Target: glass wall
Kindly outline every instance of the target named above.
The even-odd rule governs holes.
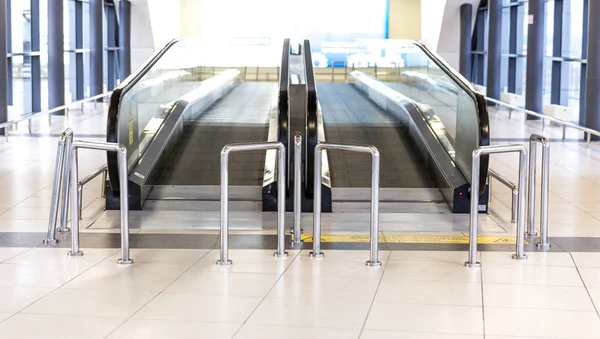
[[[543,81],[543,104],[557,104],[574,108],[576,113],[561,118],[582,124],[580,118],[583,105],[581,101],[585,92],[585,69],[586,65],[585,54],[585,48],[587,36],[587,4],[589,0],[546,0],[545,7],[546,14],[544,43],[545,41]],[[528,23],[529,19],[528,10],[528,0],[502,0],[503,12],[502,60],[500,73],[502,74],[501,82],[504,92],[525,95]],[[473,69],[470,80],[474,83],[486,86],[485,74],[487,58],[487,36],[488,32],[487,1],[482,1],[476,20],[476,24],[473,35]]]
[[[49,0],[7,0],[8,17],[7,34],[8,89],[9,119],[41,111],[49,107],[49,95],[48,74],[48,58],[49,16],[54,12],[48,9]],[[90,0],[63,0],[64,57],[65,73],[65,102],[77,101],[90,96],[90,53]],[[104,0],[104,83],[107,90],[114,88],[119,82],[119,51],[117,9],[113,0]]]

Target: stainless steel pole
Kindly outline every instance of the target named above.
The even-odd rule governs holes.
[[[61,207],[61,222],[60,227],[56,230],[59,232],[68,232],[69,230],[67,223],[68,219],[69,197],[69,184],[71,158],[73,152],[71,152],[73,141],[73,132],[69,130],[69,133],[66,133],[66,138],[64,158],[64,169],[62,175],[62,181],[63,185],[61,187],[62,192],[61,193],[63,203]]]
[[[121,257],[118,261],[119,264],[132,264],[133,260],[130,256],[128,212],[129,207],[128,200],[128,179],[127,172],[128,174],[127,159],[127,150],[125,146],[119,144],[117,152],[118,158],[118,165],[120,193],[121,224]]]
[[[217,262],[218,265],[226,266],[232,264],[232,261],[228,259],[228,202],[229,198],[228,171],[228,158],[231,148],[228,144],[222,149],[221,156],[221,201],[220,224],[220,258]]]
[[[549,194],[549,188],[550,144],[548,139],[542,140],[542,172],[541,195],[540,224],[540,241],[537,245],[537,247],[547,249],[551,246],[548,239],[548,216]]]
[[[378,149],[374,146],[370,147],[372,158],[372,172],[371,195],[371,211],[370,234],[370,260],[366,262],[366,266],[377,267],[382,265],[381,261],[378,260],[378,250],[379,228],[379,193],[380,171],[380,155]]]
[[[527,181],[527,164],[528,160],[527,153],[527,149],[521,145],[521,149],[519,151],[520,155],[519,166],[519,182],[518,186],[519,188],[518,211],[516,248],[516,253],[511,257],[518,260],[526,259],[527,257],[524,252],[525,224],[526,196],[526,191],[522,188],[526,187]]]
[[[536,165],[537,161],[536,156],[537,146],[534,139],[530,137],[529,146],[529,170],[528,203],[528,215],[527,230],[525,235],[528,237],[535,237],[538,235],[535,229],[535,197],[536,175]]]
[[[78,220],[82,220],[82,197],[83,185],[78,183],[77,189],[78,201],[77,207],[78,213]]]
[[[301,175],[302,167],[302,137],[299,131],[296,130],[294,140],[295,144],[294,157],[294,165],[295,169],[294,174],[294,209],[293,213],[294,217],[293,236],[292,245],[300,245],[304,242],[301,239],[302,230],[301,229],[302,196],[301,192],[302,188],[302,173]]]
[[[58,142],[54,176],[49,221],[47,235],[43,242],[47,244],[59,242],[55,235],[59,205],[59,201],[61,181],[62,173],[64,170],[69,171],[63,167],[65,167],[64,158],[66,137],[64,131],[60,136]],[[64,185],[68,185],[70,183],[64,183]]]
[[[469,248],[468,261],[464,263],[466,267],[480,267],[481,263],[477,261],[478,229],[478,221],[479,187],[479,179],[480,157],[483,153],[482,148],[481,147],[474,150],[472,154],[472,173],[471,186],[470,209],[470,218],[469,241]]]
[[[319,144],[315,147],[314,172],[314,186],[313,190],[314,194],[313,201],[313,250],[309,254],[310,257],[319,259],[324,257],[324,255],[321,251],[320,245],[321,229],[321,204],[322,194],[321,181],[322,179],[320,174],[322,165],[322,156],[323,144]]]
[[[71,249],[68,253],[68,255],[73,256],[80,256],[84,253],[80,250],[79,243],[79,229],[78,206],[77,208],[78,200],[77,188],[78,182],[78,152],[77,147],[71,146],[70,150],[71,156],[71,173],[70,177],[71,181],[71,191],[70,189],[71,197],[71,215],[72,228],[71,233]]]
[[[288,256],[288,254],[285,250],[285,223],[286,187],[285,183],[286,165],[285,147],[281,146],[278,150],[278,170],[277,168],[278,178],[277,197],[278,201],[277,222],[277,236],[278,240],[277,245],[277,250],[273,255],[279,258],[284,258]]]
[[[512,195],[511,200],[511,223],[515,223],[516,221],[516,215],[518,207],[518,189],[512,189],[511,191]]]

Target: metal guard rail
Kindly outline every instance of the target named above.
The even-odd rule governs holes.
[[[487,101],[501,105],[508,108],[512,110],[519,111],[523,112],[529,115],[537,117],[543,120],[548,120],[562,126],[563,128],[563,132],[562,139],[565,139],[564,128],[567,127],[579,130],[587,134],[587,140],[588,148],[591,141],[591,135],[594,135],[600,137],[600,132],[586,127],[581,126],[577,124],[545,115],[536,112],[520,107],[508,104],[496,99],[486,97]]]
[[[52,113],[56,113],[65,110],[67,114],[70,107],[75,105],[82,104],[104,98],[109,96],[113,93],[111,91],[81,100],[73,102],[60,106],[51,109],[45,110],[22,117],[18,119],[13,120],[2,123],[0,123],[0,129],[4,129],[5,140],[8,141],[8,128],[9,128],[21,122],[27,121],[31,124],[31,120],[45,115],[49,115],[49,123],[51,123],[50,119]],[[29,127],[29,133],[31,133],[31,125]]]
[[[510,189],[511,189],[511,223],[516,223],[516,213],[518,208],[517,204],[518,200],[518,189],[517,185],[513,183],[503,176],[499,174],[491,169],[489,169],[488,172],[489,180],[488,178],[490,202],[492,195],[491,188],[492,186],[491,181],[491,177],[497,180],[504,185]]]

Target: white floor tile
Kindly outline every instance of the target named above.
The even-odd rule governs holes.
[[[0,312],[17,312],[46,295],[54,290],[51,288],[32,287],[14,286],[0,286]]]
[[[77,277],[64,286],[65,288],[76,289],[118,290],[118,289],[150,292],[157,293],[162,291],[174,281],[183,273],[184,269],[170,270],[159,270],[143,265],[138,266],[134,263],[133,265],[120,265],[112,261],[106,261],[90,269]]]
[[[7,312],[0,312],[0,322],[1,322],[7,319],[11,316],[13,315],[13,313]]]
[[[54,315],[30,314],[17,314],[8,320],[0,324],[0,337],[5,338],[55,338],[59,339],[68,338],[79,339],[84,338],[88,339],[103,338],[116,328],[126,319],[111,317],[88,317],[76,316]]]
[[[587,288],[600,288],[600,268],[599,268],[580,267],[579,271]]]
[[[166,338],[191,339],[200,338],[223,339],[231,339],[241,326],[240,324],[220,323],[212,323],[185,321],[150,320],[130,319],[110,335],[106,339],[130,339],[134,338],[145,339],[161,339]]]
[[[600,288],[587,288],[588,291],[593,302],[596,307],[600,309]]]
[[[482,264],[487,266],[489,264],[512,265],[528,265],[551,266],[556,266],[571,267],[576,266],[569,253],[541,252],[527,252],[527,260],[516,260],[512,259],[512,254],[515,252],[493,252],[487,251],[485,252],[481,252]]]
[[[63,248],[34,248],[4,262],[10,264],[31,265],[54,266],[64,267],[68,266],[80,271],[83,271],[107,258],[118,250],[112,249],[82,249],[85,255],[79,256],[68,256],[67,253],[70,250]]]
[[[262,298],[212,296],[176,294],[160,294],[133,317],[136,319],[182,320],[212,322],[243,323],[250,315],[260,302]]]
[[[303,251],[292,263],[286,273],[287,274],[311,276],[349,277],[376,279],[380,278],[383,272],[383,267],[370,267],[365,264],[369,256],[353,256],[353,257],[325,254],[325,257],[321,259],[314,259],[307,256],[307,252]],[[382,257],[381,261],[385,266],[385,261]],[[328,251],[332,254],[337,251]]]
[[[488,264],[483,267],[483,283],[490,283],[521,284],[536,285],[559,286],[574,286],[579,287],[584,286],[582,282],[576,268],[574,267],[540,266],[530,265],[502,265]]]
[[[422,261],[434,261],[451,262],[455,263],[462,264],[466,261],[468,256],[468,252],[460,251],[392,251],[390,256],[390,260],[399,260]],[[481,257],[481,252],[478,252],[478,256]]]
[[[153,269],[166,270],[188,269],[205,255],[209,252],[209,250],[173,249],[132,249],[130,253],[130,257],[133,258],[136,266],[146,266]],[[120,250],[111,257],[109,261],[116,262],[121,256]]]
[[[388,278],[384,274],[375,299],[378,302],[413,304],[444,305],[482,306],[482,300],[481,283],[426,281],[419,281],[403,280],[392,278]]]
[[[468,268],[464,266],[464,263],[450,262],[418,261],[413,261],[393,260],[388,263],[385,269],[385,276],[392,279],[405,280],[439,281],[460,282],[481,282],[481,268]]]
[[[274,251],[262,250],[229,250],[229,258],[234,264],[226,266],[218,266],[216,263],[220,256],[219,250],[212,250],[190,269],[195,270],[221,272],[263,273],[283,273],[294,259],[298,252],[288,250],[289,256],[286,258],[277,258],[273,256]]]
[[[543,286],[533,285],[511,284],[490,284],[484,283],[484,306],[489,307],[533,308],[545,309],[566,310],[595,311],[587,291],[584,287]]]
[[[114,317],[125,318],[129,317],[151,300],[157,294],[151,293],[128,290],[124,291],[116,289],[114,290],[97,290],[67,289],[63,288],[51,293],[22,311],[22,313],[37,314],[74,315],[81,316],[104,317]]]
[[[203,295],[253,297],[265,297],[266,295],[276,282],[279,277],[279,274],[259,273],[231,273],[196,271],[188,271],[180,277],[164,291],[164,293],[173,294],[194,294]]]
[[[600,331],[600,319],[596,312],[525,309],[505,308],[485,307],[485,317],[486,335],[494,335],[507,336],[512,338],[517,337],[573,338],[594,338]],[[531,319],[535,322],[526,321],[523,319]]]
[[[1,263],[23,252],[28,250],[28,248],[14,247],[0,247],[0,263]]]
[[[368,330],[364,330],[360,338],[361,339],[483,339],[483,335],[456,334],[440,333],[428,333],[410,332],[390,331]]]
[[[29,265],[0,264],[0,286],[19,286],[42,287],[59,287],[79,274],[79,270],[70,266],[51,266]]]
[[[483,313],[481,307],[456,306],[424,305],[404,304],[387,303],[375,302],[372,307],[364,329],[375,330],[393,330],[415,332],[453,333],[457,334],[483,334]]]
[[[267,325],[261,325],[245,324],[234,338],[235,339],[279,339],[283,338],[290,339],[311,339],[316,338],[339,339],[358,339],[361,330],[355,329],[338,329],[328,328],[306,327],[290,327]]]
[[[369,309],[369,303],[355,303],[344,301],[336,301],[322,300],[318,301],[302,299],[266,298],[248,320],[248,324],[263,325],[297,326],[304,327],[318,327],[348,329],[361,329]]]
[[[363,303],[370,303],[373,299],[379,283],[379,279],[372,279],[343,277],[313,276],[290,274],[284,274],[267,297],[274,298],[291,298],[319,300],[340,301],[345,301]]]
[[[594,252],[572,252],[573,259],[578,267],[591,267],[600,268],[600,253]]]

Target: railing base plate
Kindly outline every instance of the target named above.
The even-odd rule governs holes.
[[[132,259],[127,260],[119,259],[117,261],[118,264],[123,265],[129,265],[134,263],[134,260]]]
[[[309,254],[309,257],[316,259],[320,259],[324,257],[324,253],[320,252],[322,253],[315,253],[311,251]]]
[[[465,262],[465,267],[472,268],[477,268],[481,267],[481,263],[479,262],[472,263],[468,262]]]
[[[548,243],[548,244],[537,243],[536,246],[539,249],[550,249],[551,245],[551,244]]]
[[[381,261],[377,261],[375,262],[368,260],[370,261],[366,261],[366,266],[371,267],[380,267],[382,266],[382,262]]]
[[[288,252],[286,252],[280,253],[276,252],[272,255],[274,255],[274,257],[280,258],[284,258],[288,257]]]
[[[224,261],[218,260],[216,262],[217,265],[224,266],[228,266],[232,264],[232,262],[233,261],[229,260]]]
[[[70,251],[66,253],[68,254],[66,255],[71,256],[83,256],[84,253],[82,251],[72,252],[74,251]]]
[[[512,259],[519,260],[523,260],[527,259],[527,255],[525,254],[521,255],[523,256],[516,255],[518,254],[513,254],[512,257]]]

